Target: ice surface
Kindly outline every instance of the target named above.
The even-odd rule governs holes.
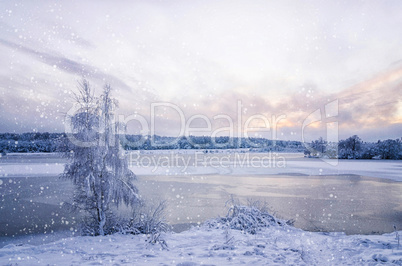
[[[209,174],[220,175],[274,175],[283,174],[306,175],[344,175],[349,174],[388,179],[398,181],[402,181],[402,173],[401,175],[402,164],[402,160],[338,160],[336,165],[332,165],[325,162],[320,159],[310,158],[303,158],[303,154],[272,154],[250,153],[248,163],[242,164],[243,156],[240,160],[232,153],[202,154],[195,158],[194,153],[201,151],[190,151],[153,151],[149,151],[141,153],[139,158],[150,158],[140,160],[135,156],[129,157],[129,165],[136,175],[181,175],[185,174],[192,175],[205,175]],[[55,175],[59,174],[64,170],[64,163],[26,163],[22,160],[19,164],[6,162],[0,164],[0,178],[3,177],[38,175]],[[266,158],[262,165],[253,166],[251,159],[254,155],[255,158]],[[174,153],[179,155],[179,163],[177,164],[175,158],[170,155]],[[232,156],[227,160],[221,158],[228,155]]]

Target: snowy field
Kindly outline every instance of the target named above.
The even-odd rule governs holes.
[[[359,235],[347,236],[341,233],[332,233],[328,234],[307,232],[293,227],[272,227],[264,229],[256,235],[244,234],[236,230],[209,229],[205,227],[188,230],[179,234],[169,233],[162,235],[168,246],[165,250],[158,244],[147,244],[145,235],[117,235],[98,237],[73,237],[38,246],[23,244],[19,246],[9,245],[0,249],[0,265],[183,265],[285,265],[363,265],[402,264],[402,248],[398,246],[395,234],[375,235]]]
[[[258,265],[273,264],[366,265],[382,263],[402,265],[402,251],[392,227],[393,221],[400,231],[402,219],[401,161],[343,160],[329,164],[319,159],[307,159],[301,154],[286,154],[238,153],[231,151],[208,152],[182,151],[176,152],[168,151],[160,152],[129,153],[130,168],[138,175],[138,186],[140,191],[155,199],[169,199],[167,218],[171,224],[201,224],[207,219],[225,214],[224,203],[230,193],[244,199],[251,197],[262,199],[268,195],[271,200],[271,206],[283,219],[296,218],[296,226],[315,231],[314,226],[325,226],[354,234],[309,232],[289,226],[267,228],[255,235],[244,234],[235,230],[210,229],[203,226],[179,233],[165,233],[162,238],[167,242],[168,250],[164,249],[158,244],[146,244],[146,236],[117,235],[102,237],[73,237],[69,229],[74,224],[64,224],[53,233],[11,237],[0,236],[0,265],[45,265],[49,264],[76,265],[102,264],[111,265],[197,265],[254,264]],[[56,176],[63,171],[65,161],[56,154],[27,155],[11,154],[0,159],[0,190],[2,194],[1,209],[13,206],[43,208],[48,209],[49,215],[54,215],[61,201],[67,199],[69,184],[63,180],[62,189]],[[10,187],[18,189],[29,184],[30,180],[36,180],[32,189],[22,189],[18,197],[28,197],[13,205],[7,204],[7,199],[13,197]],[[390,232],[383,235],[357,235],[352,232],[368,233],[373,232]],[[307,216],[309,221],[302,225]]]

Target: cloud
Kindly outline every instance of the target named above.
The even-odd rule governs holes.
[[[278,125],[283,138],[299,138],[303,121],[308,115],[332,100],[339,100],[339,126],[342,134],[353,134],[357,131],[373,132],[379,128],[391,127],[386,136],[395,136],[392,125],[401,123],[400,75],[397,61],[402,58],[402,38],[395,26],[401,24],[402,18],[397,12],[402,4],[398,2],[386,3],[312,2],[308,4],[279,1],[234,2],[230,1],[177,2],[165,3],[141,1],[112,3],[106,2],[93,3],[88,1],[69,3],[41,3],[22,1],[17,8],[14,3],[5,3],[0,15],[0,52],[3,60],[0,64],[0,78],[3,101],[0,118],[14,117],[32,124],[31,128],[48,123],[34,118],[46,111],[50,113],[63,110],[70,105],[67,92],[76,86],[75,81],[84,75],[98,88],[108,81],[116,90],[114,96],[119,99],[122,113],[129,114],[136,112],[149,116],[151,102],[164,101],[179,105],[187,117],[202,113],[211,119],[218,114],[228,114],[235,123],[239,120],[237,102],[241,99],[243,122],[253,114],[265,114],[271,121],[273,116],[285,115]],[[161,119],[161,133],[169,134],[177,121],[177,116],[166,114]],[[24,102],[23,115],[14,112],[22,98]],[[393,67],[379,74],[375,73],[392,63]],[[224,120],[216,122],[215,128],[225,124]],[[31,112],[39,108],[41,112]]]
[[[225,114],[232,118],[236,128],[239,121],[238,110],[238,101],[241,101],[241,117],[243,125],[249,117],[262,114],[270,121],[272,127],[275,117],[282,115],[287,116],[278,125],[279,133],[288,133],[281,138],[295,138],[300,140],[302,125],[305,119],[318,108],[323,110],[326,104],[335,100],[339,102],[339,115],[331,120],[339,122],[340,137],[344,137],[359,133],[367,136],[372,140],[378,138],[374,136],[373,132],[381,133],[381,127],[387,136],[400,137],[398,131],[402,124],[402,96],[400,92],[402,88],[402,65],[384,71],[369,79],[335,93],[326,93],[319,89],[317,85],[308,82],[296,89],[290,94],[279,97],[270,97],[270,95],[257,95],[247,94],[247,90],[227,90],[211,97],[205,97],[201,99],[184,99],[184,102],[194,102],[196,105],[184,106],[179,104],[187,118],[197,114],[203,114],[212,121],[214,116],[220,114]],[[325,134],[325,123],[317,124],[316,131],[320,134]],[[223,125],[214,124],[213,129]],[[291,131],[295,136],[288,136]]]
[[[370,129],[386,126],[391,124],[400,123],[402,118],[399,112],[402,104],[402,94],[400,93],[402,89],[402,67],[400,65],[379,74],[373,78],[346,89],[336,95],[340,102],[341,127],[347,127],[351,129],[358,129],[365,128]]]
[[[20,44],[13,43],[13,42],[2,39],[0,39],[0,44],[10,48],[26,54],[32,57],[41,62],[53,67],[53,66],[57,66],[61,70],[74,75],[87,77],[98,80],[102,81],[106,81],[113,84],[118,87],[124,90],[132,90],[125,82],[118,78],[107,73],[101,71],[97,68],[92,66],[74,61],[62,56],[50,53],[41,52],[24,46]]]

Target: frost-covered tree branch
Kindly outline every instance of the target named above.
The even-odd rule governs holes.
[[[117,207],[122,203],[133,208],[139,201],[138,190],[132,183],[135,178],[134,173],[128,169],[128,165],[121,152],[121,147],[117,136],[119,127],[114,122],[114,112],[117,106],[117,101],[111,97],[112,87],[106,85],[100,98],[95,96],[87,80],[83,80],[79,85],[79,91],[75,95],[75,100],[80,108],[70,119],[73,137],[84,143],[91,143],[91,145],[74,145],[69,153],[71,162],[66,165],[62,178],[71,179],[76,187],[73,200],[73,206],[83,211],[89,220],[86,224],[95,235],[103,235],[109,231],[107,225],[112,223],[107,219],[114,219],[115,215],[112,210],[112,205]]]

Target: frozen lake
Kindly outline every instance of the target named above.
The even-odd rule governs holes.
[[[167,151],[158,154],[154,152],[132,153],[129,157],[130,167],[138,176],[137,185],[142,195],[150,201],[168,200],[167,220],[179,231],[216,216],[225,214],[225,203],[232,194],[244,202],[249,198],[265,201],[274,213],[280,218],[296,220],[294,226],[313,231],[341,231],[351,234],[364,234],[392,232],[394,223],[398,228],[402,228],[402,194],[401,161],[354,161],[344,160],[329,164],[318,159],[306,159],[300,154],[278,154],[234,153],[230,151],[218,153],[198,153],[186,151],[172,152]],[[0,158],[0,246],[12,236],[27,235],[46,232],[50,240],[54,232],[66,232],[74,231],[76,227],[75,220],[69,212],[61,207],[61,202],[68,200],[73,188],[69,181],[59,180],[58,175],[63,169],[65,160],[54,154],[41,155],[11,155]]]

